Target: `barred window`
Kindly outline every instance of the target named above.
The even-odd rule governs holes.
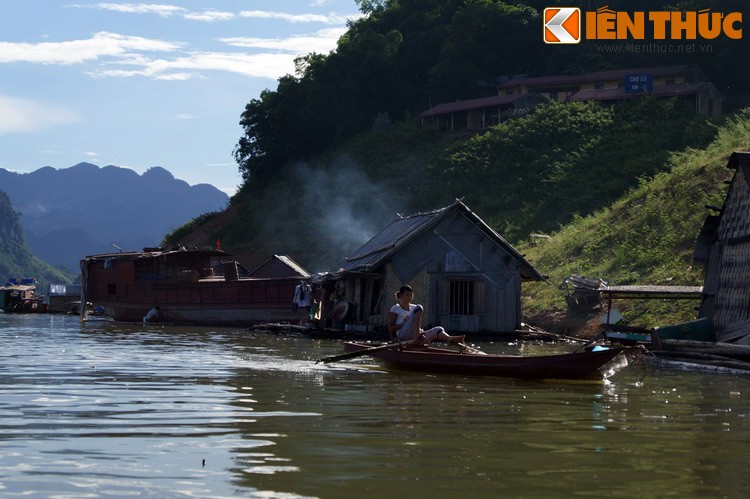
[[[449,313],[452,315],[473,315],[475,307],[475,299],[474,295],[475,289],[475,285],[474,281],[458,280],[451,280],[449,290]]]

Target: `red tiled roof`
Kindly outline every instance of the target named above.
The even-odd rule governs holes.
[[[419,117],[426,117],[438,115],[449,114],[455,112],[465,111],[474,109],[478,109],[510,103],[524,96],[519,94],[513,95],[499,95],[482,98],[451,102],[452,103],[441,103],[421,113]]]
[[[651,74],[655,77],[660,77],[677,75],[686,71],[691,66],[685,65],[669,66],[621,69],[573,75],[558,75],[538,77],[512,79],[502,84],[498,85],[498,89],[511,88],[523,85],[533,86],[558,85],[568,85],[579,84],[597,81],[608,81],[622,79],[631,74],[640,74],[647,73]]]
[[[590,101],[619,100],[637,98],[644,95],[640,93],[626,93],[624,87],[619,88],[599,89],[588,89],[582,90],[570,96],[566,101]],[[696,94],[705,84],[680,84],[678,85],[664,85],[654,86],[651,95],[653,97],[667,97]]]

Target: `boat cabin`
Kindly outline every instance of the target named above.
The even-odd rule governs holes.
[[[38,313],[47,312],[46,307],[41,297],[36,296],[36,281],[33,279],[10,279],[4,286],[0,287],[0,306],[5,313]]]

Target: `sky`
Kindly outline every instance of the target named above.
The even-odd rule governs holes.
[[[83,162],[129,168],[141,174],[153,166],[161,166],[189,184],[209,183],[232,196],[242,182],[232,151],[243,133],[238,121],[246,104],[266,89],[276,90],[278,77],[294,72],[294,58],[311,52],[328,53],[346,29],[346,21],[360,16],[355,0],[177,0],[161,3],[101,2],[78,0],[0,0],[0,168],[25,174],[46,166],[62,169]]]

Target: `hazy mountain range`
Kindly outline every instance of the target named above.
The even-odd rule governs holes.
[[[52,265],[63,266],[77,274],[79,260],[86,255],[117,251],[113,244],[124,250],[137,250],[147,246],[157,246],[167,233],[204,213],[224,209],[229,201],[227,194],[208,184],[190,185],[184,181],[176,179],[168,170],[155,166],[141,175],[129,169],[115,166],[100,167],[89,163],[81,163],[69,168],[59,169],[44,167],[30,173],[21,174],[0,169],[0,189],[6,192],[15,210],[19,213],[27,244],[35,255]]]

